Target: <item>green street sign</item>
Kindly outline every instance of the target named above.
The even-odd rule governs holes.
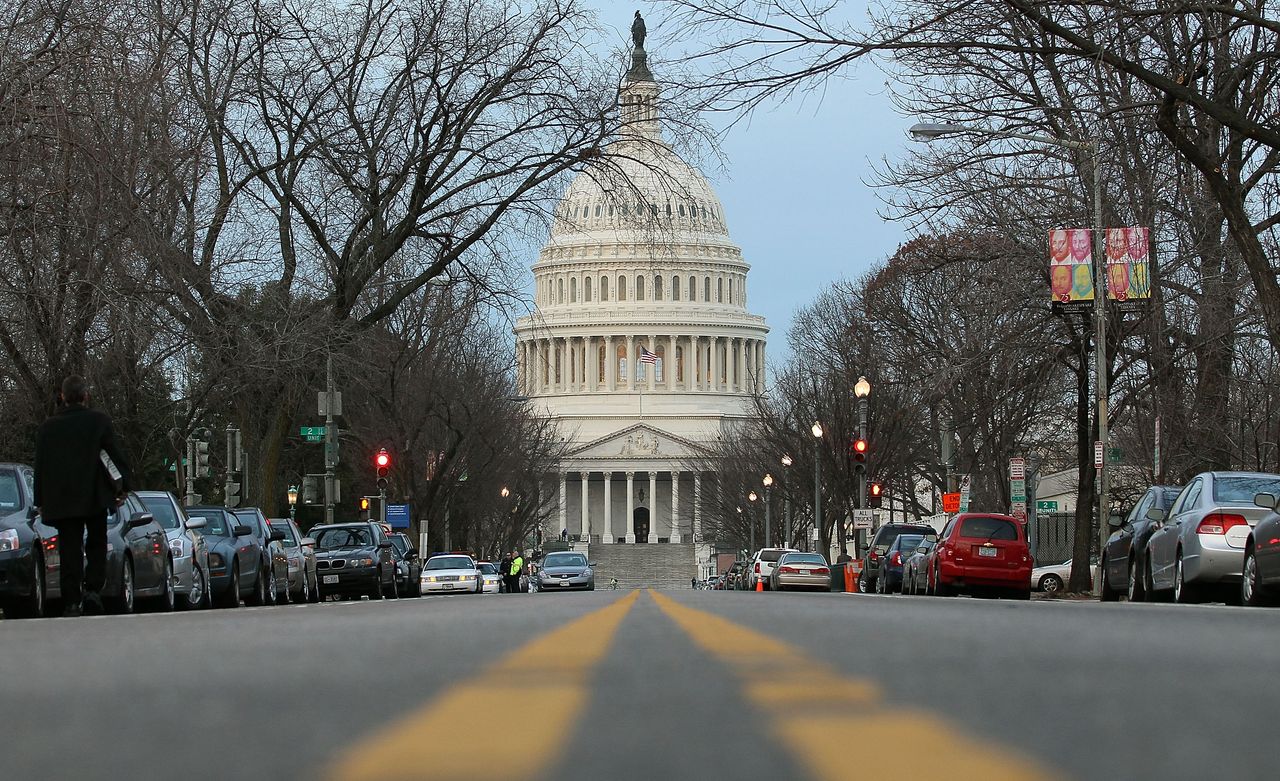
[[[1108,464],[1118,464],[1123,462],[1123,452],[1121,448],[1117,447],[1108,447],[1106,456]]]
[[[1055,499],[1054,501],[1036,501],[1036,510],[1039,512],[1058,512],[1058,503]]]
[[[325,433],[325,426],[315,426],[311,427],[307,426],[302,426],[300,430],[301,435],[305,437],[323,437]]]

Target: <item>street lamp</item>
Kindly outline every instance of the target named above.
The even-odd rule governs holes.
[[[296,506],[299,492],[296,485],[292,485],[288,488],[287,495],[287,499],[290,510],[290,519],[295,521],[296,511]]]
[[[859,437],[864,443],[868,437],[867,424],[868,397],[871,391],[871,385],[865,376],[860,376],[854,387],[854,392],[857,399],[859,408]],[[864,469],[858,473],[858,506],[861,510],[866,508],[866,473]],[[863,539],[865,534],[859,529],[856,534],[857,540],[855,554],[859,554],[865,546]]]
[[[811,428],[811,432],[814,438],[814,458],[815,462],[814,485],[814,529],[820,533],[822,527],[821,486],[821,464],[819,447],[824,433],[821,424],[815,420]],[[839,534],[842,543],[843,541],[843,530]]]
[[[770,473],[766,473],[762,481],[764,488],[765,523],[764,528],[765,546],[772,545],[771,530],[771,489],[774,481]]]
[[[784,546],[789,547],[793,546],[793,532],[789,491],[784,491]],[[781,459],[782,466],[784,467],[784,476],[783,480],[786,481],[786,472],[793,463],[793,461],[789,454],[784,454]]]
[[[754,504],[758,498],[757,494],[753,491],[750,491],[747,496],[748,500],[752,505],[748,520],[749,524],[749,540],[750,550],[754,553],[756,549],[756,540],[754,518]]]
[[[1102,189],[1099,140],[1093,139],[1080,141],[1043,135],[1030,134],[966,125],[934,123],[918,123],[908,130],[914,139],[927,142],[950,135],[970,133],[992,137],[1005,137],[1087,152],[1093,159],[1093,219],[1094,225],[1093,248],[1095,352],[1095,373],[1097,404],[1098,439],[1104,450],[1102,462],[1099,466],[1098,523],[1100,549],[1104,548],[1108,537],[1109,475],[1106,462],[1105,451],[1109,438],[1108,423],[1108,390],[1106,366],[1106,280],[1105,254],[1102,247]],[[1096,586],[1102,586],[1100,577]]]

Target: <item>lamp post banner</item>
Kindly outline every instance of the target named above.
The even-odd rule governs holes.
[[[1063,305],[1079,305],[1083,307],[1094,300],[1094,283],[1092,261],[1092,230],[1085,228],[1060,228],[1049,231],[1049,273],[1052,302]]]
[[[1147,227],[1136,226],[1125,228],[1108,228],[1106,232],[1107,288],[1108,301],[1118,302],[1122,311],[1129,311],[1140,307],[1141,303],[1150,298],[1151,284],[1149,265],[1149,231]]]

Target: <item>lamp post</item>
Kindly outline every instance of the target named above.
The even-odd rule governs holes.
[[[774,481],[770,473],[766,473],[762,481],[764,488],[765,526],[764,527],[764,543],[766,547],[772,545],[771,528],[771,489]]]
[[[867,427],[868,398],[871,391],[871,385],[865,376],[860,376],[854,387],[854,393],[858,400],[859,416],[859,437],[865,442],[868,436]],[[866,509],[867,495],[867,486],[865,468],[858,473],[858,509]],[[855,557],[865,546],[864,538],[865,534],[861,529],[856,532]]]
[[[909,131],[913,138],[926,142],[950,135],[972,133],[994,137],[1005,137],[1087,152],[1093,159],[1093,248],[1095,353],[1095,374],[1097,403],[1098,441],[1102,444],[1104,452],[1102,462],[1098,469],[1098,508],[1099,550],[1104,549],[1108,538],[1109,476],[1105,455],[1109,437],[1108,386],[1106,352],[1106,277],[1105,254],[1102,244],[1103,233],[1102,218],[1102,187],[1100,167],[1100,142],[1095,139],[1081,141],[1048,136],[998,130],[976,126],[932,123],[921,123],[912,126]],[[1101,588],[1100,577],[1096,585]]]
[[[295,520],[296,516],[296,506],[298,498],[298,489],[296,485],[291,485],[288,489],[287,494],[287,498],[290,514],[290,521]]]
[[[788,491],[784,490],[784,547],[794,547],[791,511]],[[792,465],[793,461],[789,455],[784,454],[781,459],[782,466],[784,467],[784,475],[783,480],[786,481],[786,475],[788,468]]]
[[[748,518],[749,526],[749,541],[750,550],[753,555],[756,550],[756,541],[754,519],[754,504],[757,500],[757,495],[754,491],[750,491],[747,496],[748,500],[751,504],[751,511]]]
[[[820,533],[822,527],[821,482],[820,444],[824,432],[820,423],[816,420],[811,427],[811,432],[814,438],[814,456],[815,462],[814,485],[814,529]],[[838,536],[842,551],[844,544],[844,532],[842,526],[838,531]]]

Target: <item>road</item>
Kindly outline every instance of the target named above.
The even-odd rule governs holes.
[[[1276,778],[1273,713],[1280,698],[1277,645],[1280,612],[1225,607],[886,597],[868,595],[637,591],[570,594],[461,596],[175,614],[0,622],[5,738],[0,775],[7,779],[436,779],[597,779],[1102,778]]]

